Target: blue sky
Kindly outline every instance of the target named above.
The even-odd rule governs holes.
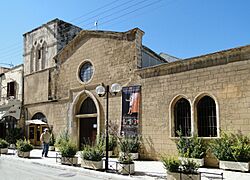
[[[12,63],[15,65],[23,63],[22,55],[23,51],[23,40],[22,34],[55,18],[61,19],[87,29],[93,29],[94,22],[98,19],[98,30],[125,31],[133,28],[138,27],[144,31],[143,44],[147,46],[158,53],[164,52],[180,58],[187,58],[222,50],[250,44],[250,0],[115,0],[93,0],[89,1],[77,0],[42,0],[38,1],[32,0],[9,0],[7,1],[1,1],[0,12],[1,31],[0,36],[1,41],[0,46],[0,63]]]

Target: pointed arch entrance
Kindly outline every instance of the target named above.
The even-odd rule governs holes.
[[[96,98],[93,94],[93,93],[87,90],[83,90],[76,95],[73,100],[69,107],[68,119],[68,123],[67,128],[68,126],[70,137],[71,135],[73,142],[74,140],[80,150],[83,145],[87,143],[86,140],[86,139],[90,139],[92,141],[88,143],[92,143],[95,139],[100,133],[100,107],[98,102]],[[87,123],[92,124],[91,129],[95,129],[92,132],[93,136],[87,135],[86,128],[87,130],[88,126]],[[94,137],[91,139],[87,137],[89,137]]]
[[[97,110],[94,101],[89,97],[87,97],[83,102],[81,105],[79,112],[80,113],[76,116],[79,118],[79,141],[80,149],[83,145],[87,144],[91,144],[95,143],[97,134]]]

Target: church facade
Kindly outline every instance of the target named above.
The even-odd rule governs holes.
[[[165,57],[159,55],[143,45],[142,40],[144,32],[137,28],[125,32],[95,31],[81,30],[77,27],[66,23],[62,29],[67,29],[67,33],[60,37],[57,33],[66,31],[50,31],[57,28],[58,19],[38,28],[24,35],[25,48],[24,61],[24,114],[25,120],[31,122],[26,129],[28,138],[37,139],[43,127],[51,127],[56,136],[66,129],[70,133],[71,137],[77,144],[79,148],[88,141],[93,142],[99,135],[105,131],[106,99],[98,96],[95,90],[101,84],[105,86],[119,83],[123,90],[115,95],[109,95],[109,113],[110,131],[120,135],[129,134],[142,136],[143,145],[141,149],[141,158],[158,159],[162,153],[173,154],[177,153],[174,141],[177,137],[176,131],[180,130],[186,136],[192,136],[196,133],[200,138],[211,139],[220,137],[220,130],[234,132],[239,130],[246,135],[250,129],[250,77],[250,46],[239,47],[197,57],[180,60],[171,56]],[[31,120],[40,120],[41,124],[33,125]],[[49,34],[54,41],[50,43],[46,38]],[[40,144],[35,139],[33,143]]]

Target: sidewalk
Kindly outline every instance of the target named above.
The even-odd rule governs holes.
[[[60,165],[60,160],[58,157],[58,162],[56,162],[56,158],[57,152],[53,151],[49,151],[48,158],[42,158],[41,155],[42,149],[35,149],[31,151],[30,158],[20,158],[16,155],[14,150],[8,149],[8,155],[1,154],[0,158],[6,158],[25,162],[38,164],[44,166],[66,170],[79,171],[87,175],[94,177],[106,179],[141,179],[156,180],[167,179],[166,175],[166,171],[160,161],[135,161],[135,175],[128,176],[112,173],[108,173],[101,171],[97,171],[93,170],[85,169],[81,167],[76,167],[64,165]],[[203,172],[214,173],[223,173],[223,180],[235,180],[239,178],[242,180],[250,180],[250,173],[244,173],[240,172],[228,171],[217,169],[200,168],[199,171]],[[209,174],[202,173],[201,178],[202,180],[221,179],[221,176]],[[110,158],[110,166],[114,166],[115,163],[111,163],[117,160],[114,158]],[[79,156],[78,162],[80,162],[80,157]]]

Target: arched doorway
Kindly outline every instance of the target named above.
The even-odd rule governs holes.
[[[79,119],[79,145],[80,149],[83,145],[87,144],[89,144],[91,145],[95,143],[97,134],[97,110],[94,101],[89,97],[87,97],[83,102],[80,107],[80,109],[77,116]]]
[[[4,117],[3,118],[3,119],[0,124],[0,138],[7,139],[5,138],[10,139],[12,135],[14,130],[17,126],[17,119],[15,117],[11,116],[6,116]]]
[[[44,129],[48,127],[47,120],[46,116],[43,113],[39,112],[35,114],[32,117],[28,127],[28,136],[31,143],[31,144],[39,146],[40,144],[41,146],[40,137],[41,133],[45,130]]]

